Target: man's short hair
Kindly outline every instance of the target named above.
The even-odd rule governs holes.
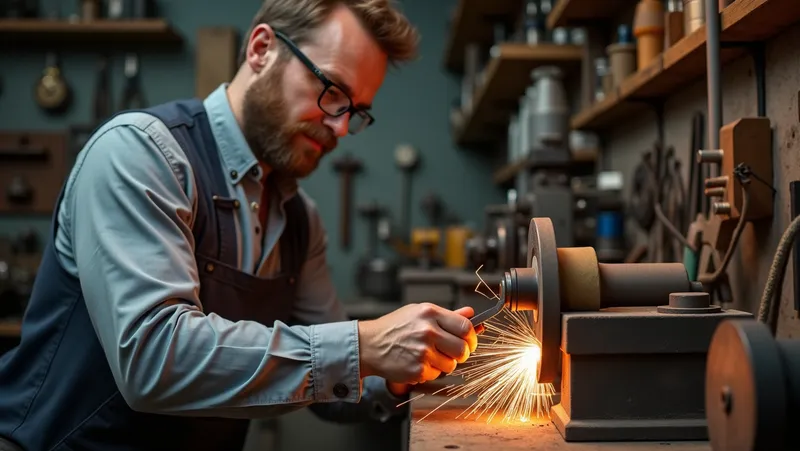
[[[256,15],[246,35],[239,57],[239,66],[245,61],[247,45],[253,30],[258,25],[264,23],[281,32],[299,45],[307,42],[311,34],[329,15],[338,5],[344,5],[350,9],[387,55],[390,63],[394,65],[414,59],[416,56],[419,37],[415,28],[395,5],[392,0],[263,0],[262,5]]]

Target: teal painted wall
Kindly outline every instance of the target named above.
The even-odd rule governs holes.
[[[504,195],[490,183],[493,156],[460,149],[454,145],[449,128],[449,107],[460,91],[458,78],[446,72],[442,64],[448,31],[450,12],[456,0],[408,0],[401,3],[410,20],[419,28],[422,37],[420,57],[418,61],[390,72],[374,103],[375,125],[362,135],[342,139],[338,150],[301,184],[317,202],[330,236],[329,261],[340,297],[349,300],[356,294],[353,282],[356,262],[366,247],[366,225],[360,218],[354,218],[353,246],[347,254],[338,247],[339,180],[329,164],[344,151],[350,151],[364,162],[365,170],[355,181],[355,199],[357,203],[376,200],[389,206],[395,215],[399,215],[401,174],[393,162],[393,150],[398,143],[410,143],[422,152],[422,164],[415,174],[413,184],[412,225],[426,225],[426,220],[418,206],[420,198],[429,192],[436,192],[458,216],[478,227],[483,225],[483,205],[502,201]],[[32,99],[32,87],[44,64],[44,53],[0,51],[0,74],[4,87],[0,100],[0,130],[61,130],[73,123],[86,123],[90,118],[96,56],[90,52],[63,54],[64,72],[76,94],[72,109],[64,116],[55,118],[46,116],[38,110]],[[259,4],[258,0],[244,0],[233,2],[204,2],[203,7],[189,0],[161,0],[162,13],[186,39],[183,51],[174,53],[140,55],[141,74],[146,98],[151,105],[194,94],[194,40],[196,27],[231,24],[244,32]],[[31,225],[45,234],[50,218],[12,217],[2,216],[0,220],[0,235],[16,233]],[[122,86],[122,55],[114,55],[112,89],[115,105],[119,102]]]

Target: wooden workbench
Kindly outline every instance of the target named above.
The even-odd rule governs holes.
[[[712,447],[706,442],[646,442],[604,443],[566,443],[553,424],[546,419],[514,424],[504,423],[496,418],[488,425],[485,417],[475,421],[473,416],[468,419],[456,418],[473,401],[460,399],[452,401],[440,408],[423,420],[418,421],[448,398],[427,394],[411,403],[412,416],[409,445],[409,451],[438,451],[452,449],[467,451],[639,451],[710,451]],[[425,392],[430,393],[447,384],[436,384],[428,387],[412,396]]]

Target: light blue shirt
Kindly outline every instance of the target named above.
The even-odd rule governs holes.
[[[198,295],[200,289],[192,229],[198,190],[189,160],[164,124],[154,117],[138,111],[117,115],[96,132],[80,153],[68,179],[59,213],[55,247],[64,269],[80,279],[89,315],[120,391],[134,410],[182,415],[256,418],[276,415],[310,405],[320,414],[346,421],[370,417],[385,420],[401,410],[380,377],[361,378],[357,321],[349,320],[335,292],[326,262],[326,233],[314,202],[301,190],[309,212],[309,252],[298,282],[297,300],[292,314],[302,325],[289,326],[279,321],[267,326],[253,321],[233,321],[204,311]],[[230,195],[250,208],[240,208],[236,217],[239,269],[267,277],[281,270],[278,241],[286,224],[283,204],[300,189],[293,182],[272,190],[267,230],[260,230],[258,216],[262,172],[234,117],[226,96],[226,85],[222,85],[204,100],[226,178],[230,181]],[[334,394],[335,384],[346,384],[348,394],[341,399]],[[271,302],[269,294],[264,292],[264,302]]]

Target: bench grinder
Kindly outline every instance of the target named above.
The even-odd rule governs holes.
[[[701,440],[707,439],[704,392],[706,357],[713,333],[722,320],[734,318],[750,318],[751,314],[714,306],[700,284],[691,281],[681,263],[600,264],[592,247],[557,248],[553,223],[549,218],[533,218],[529,224],[527,266],[507,270],[499,283],[500,301],[492,308],[475,316],[472,321],[475,325],[487,320],[504,308],[516,311],[532,311],[533,328],[542,348],[538,382],[560,384],[560,402],[551,409],[551,418],[566,441]]]

